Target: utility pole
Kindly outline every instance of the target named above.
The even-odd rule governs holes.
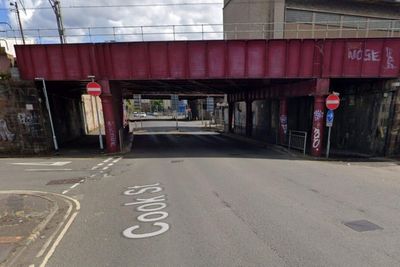
[[[49,0],[49,2],[54,12],[56,17],[57,25],[59,33],[60,42],[61,44],[66,43],[66,38],[64,34],[64,28],[62,20],[61,12],[60,1],[58,0]]]
[[[20,15],[18,4],[17,2],[13,2],[15,3],[10,3],[10,6],[14,6],[16,12],[19,25],[20,31],[21,36],[23,44],[25,45],[25,40],[22,24],[21,20]]]

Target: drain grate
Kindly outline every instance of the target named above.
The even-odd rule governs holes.
[[[179,163],[184,162],[184,160],[172,160],[171,163]]]
[[[343,224],[352,229],[358,232],[372,231],[377,230],[383,230],[383,228],[367,220],[358,220],[354,221],[344,222]]]
[[[46,185],[53,185],[68,184],[72,184],[84,182],[85,179],[81,178],[73,178],[71,179],[65,179],[53,180],[49,181]]]

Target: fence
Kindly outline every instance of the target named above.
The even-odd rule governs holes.
[[[85,27],[65,28],[64,31],[67,42],[71,43],[96,42],[150,41],[171,40],[203,40],[244,39],[272,39],[291,38],[295,39],[304,38],[335,38],[346,37],[357,38],[380,37],[400,37],[400,20],[372,20],[367,23],[364,21],[347,21],[346,24],[338,24],[334,22],[325,21],[321,22],[300,22],[266,23],[242,23],[208,24],[168,25],[144,26],[89,27]],[[29,29],[24,29],[24,34],[27,40],[34,43],[59,43],[58,29]],[[16,43],[22,44],[21,34],[19,30],[13,29],[7,24],[0,24],[0,38],[12,40]]]
[[[304,156],[306,152],[307,138],[307,132],[303,131],[296,131],[290,130],[289,133],[288,147],[289,151],[291,148],[297,149],[303,151]]]

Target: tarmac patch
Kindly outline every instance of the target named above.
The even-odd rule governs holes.
[[[67,184],[71,184],[82,183],[86,180],[83,178],[73,178],[71,179],[65,179],[53,180],[49,181],[46,185],[54,185]]]

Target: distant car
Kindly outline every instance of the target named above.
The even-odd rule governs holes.
[[[147,116],[145,112],[140,112],[139,115],[139,117],[145,118]]]

